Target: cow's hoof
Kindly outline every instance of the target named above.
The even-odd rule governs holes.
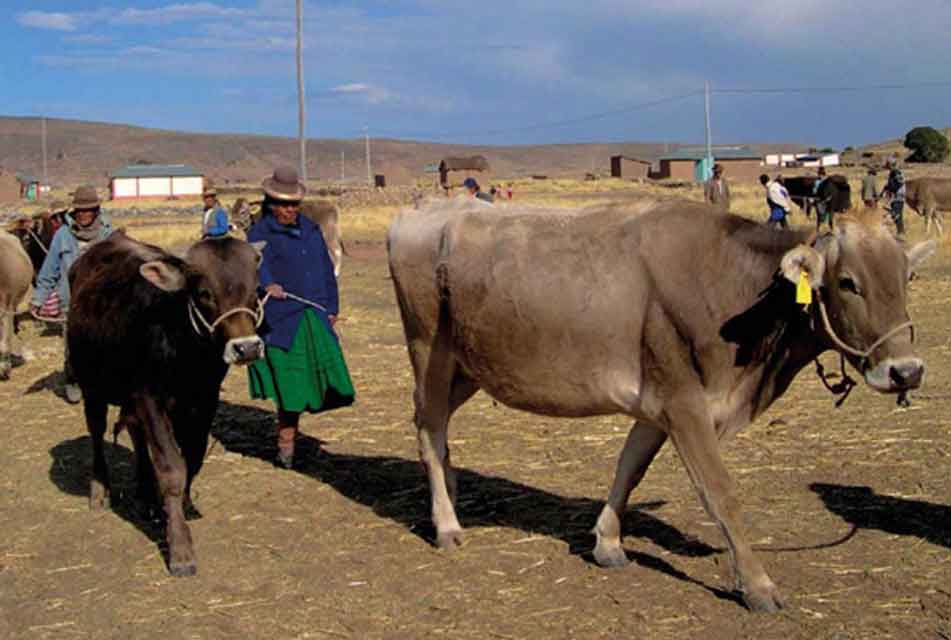
[[[439,549],[446,550],[453,550],[463,545],[463,535],[461,530],[450,530],[438,534],[436,542]]]
[[[593,551],[593,557],[598,565],[605,568],[625,568],[631,563],[621,545],[609,545],[605,544],[599,539]]]
[[[755,590],[749,590],[742,593],[744,602],[751,612],[760,613],[776,613],[784,607],[783,599],[777,587],[770,582],[767,587]]]
[[[90,484],[89,507],[91,511],[96,511],[110,508],[110,495],[108,490],[100,483],[96,481],[92,481]]]
[[[197,563],[194,561],[184,561],[182,562],[171,562],[169,565],[169,572],[174,577],[189,577],[197,575]]]

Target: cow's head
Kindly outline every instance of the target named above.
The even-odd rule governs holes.
[[[811,247],[803,245],[789,251],[782,260],[782,270],[786,278],[798,284],[801,272],[805,272],[814,291],[814,306],[824,302],[830,331],[826,329],[821,306],[816,314],[817,330],[861,372],[869,386],[881,392],[900,392],[919,387],[924,374],[924,363],[915,353],[912,342],[913,332],[907,311],[907,284],[914,269],[935,250],[934,242],[924,242],[906,250],[881,224],[869,224],[844,217],[835,231],[818,237]]]
[[[191,319],[196,331],[211,336],[222,344],[223,358],[227,364],[247,364],[263,356],[264,346],[256,331],[260,312],[257,294],[257,270],[261,257],[262,243],[251,244],[232,238],[205,240],[192,246],[185,255],[186,269],[177,268],[166,261],[149,261],[140,266],[140,274],[154,285],[166,291],[178,291],[184,289],[188,291]]]

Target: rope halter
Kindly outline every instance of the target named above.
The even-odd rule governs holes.
[[[824,328],[836,346],[842,351],[859,358],[864,362],[879,347],[894,336],[906,329],[910,329],[912,342],[914,341],[914,325],[913,321],[909,320],[898,325],[888,331],[871,344],[868,348],[863,351],[849,345],[840,338],[831,325],[825,304],[821,296],[817,296],[819,309]]]
[[[246,314],[251,315],[254,319],[256,328],[260,327],[264,319],[264,305],[269,297],[269,295],[257,301],[257,309],[253,310],[247,307],[237,307],[223,313],[216,318],[213,322],[209,323],[198,308],[193,299],[189,296],[188,303],[188,315],[191,324],[196,333],[200,336],[204,335],[199,326],[203,327],[209,336],[213,335],[216,328],[226,319],[234,315],[241,314]]]

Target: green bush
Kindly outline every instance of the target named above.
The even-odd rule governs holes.
[[[939,131],[931,127],[916,127],[908,132],[903,145],[914,153],[906,159],[910,162],[937,163],[942,162],[949,156],[949,143],[947,138]]]

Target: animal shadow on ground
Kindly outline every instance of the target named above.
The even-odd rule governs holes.
[[[36,380],[28,387],[24,393],[26,395],[37,393],[45,390],[49,390],[59,397],[65,399],[65,379],[62,371],[56,371],[48,374]]]
[[[876,529],[892,534],[918,537],[931,543],[951,548],[951,507],[918,500],[911,500],[878,494],[868,486],[852,486],[818,483],[812,483],[809,488],[819,495],[828,510],[836,514],[855,527],[867,529]]]
[[[164,515],[160,506],[143,503],[135,499],[135,453],[124,446],[105,441],[105,452],[111,483],[111,511],[133,525],[155,543],[167,565],[168,557],[164,525]],[[50,449],[51,463],[49,471],[50,480],[64,493],[88,498],[92,466],[92,445],[88,435],[61,442]],[[197,516],[196,512],[192,512],[191,517]]]
[[[429,493],[426,477],[419,462],[396,457],[331,453],[321,448],[320,440],[302,433],[297,439],[294,471],[328,485],[347,498],[371,508],[378,516],[395,521],[431,544],[436,539],[429,512]],[[592,562],[593,536],[590,531],[604,503],[586,498],[561,496],[516,482],[457,467],[459,494],[457,506],[463,528],[485,526],[511,527],[530,533],[554,537],[568,544],[570,552]],[[211,434],[229,451],[271,462],[276,458],[274,414],[257,408],[221,402]],[[702,542],[683,535],[680,531],[646,512],[662,507],[665,502],[637,503],[623,516],[623,529],[628,536],[646,538],[666,550],[681,556],[704,557],[722,552]],[[685,574],[662,559],[646,553],[628,551],[628,558],[639,565],[705,588],[721,598],[738,601],[736,594],[710,586]]]

